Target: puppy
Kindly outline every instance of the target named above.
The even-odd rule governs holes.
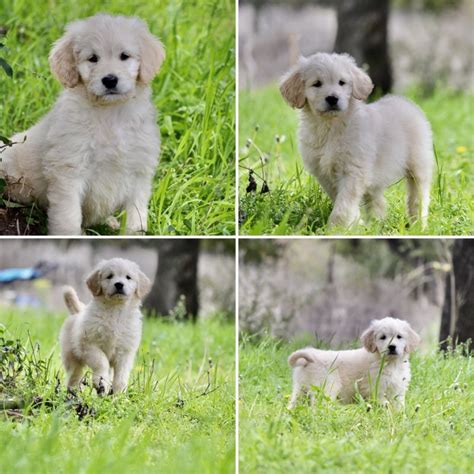
[[[150,83],[160,68],[165,56],[162,43],[150,33],[145,23],[136,18],[100,14],[87,19],[76,21],[68,25],[64,36],[55,43],[49,58],[52,71],[65,88],[51,111],[36,126],[11,138],[16,144],[6,149],[2,156],[0,173],[8,183],[7,193],[11,199],[25,204],[35,201],[48,211],[48,234],[61,235],[81,235],[81,228],[103,223],[116,211],[125,210],[127,214],[127,233],[145,232],[147,228],[147,208],[160,150],[160,137],[156,122],[156,112],[151,100]]]
[[[281,94],[290,106],[300,109],[299,147],[306,169],[316,177],[333,202],[333,209],[329,219],[329,228],[337,225],[347,227],[358,222],[360,218],[360,205],[362,201],[380,219],[384,216],[386,206],[384,192],[387,187],[405,177],[408,185],[408,210],[412,222],[419,218],[425,227],[427,220],[434,160],[431,128],[422,111],[413,103],[403,98],[389,95],[371,104],[364,104],[373,89],[373,84],[369,76],[357,66],[354,59],[346,54],[318,53],[308,58],[303,58],[284,76],[280,88]]]
[[[364,347],[356,350],[334,351],[318,350],[310,347],[297,351],[290,355],[288,361],[293,370],[293,390],[289,405],[290,409],[294,408],[300,393],[308,393],[312,404],[315,402],[311,386],[317,386],[328,396],[333,399],[339,398],[343,403],[350,403],[358,392],[366,399],[374,397],[383,403],[391,403],[395,409],[402,408],[410,379],[409,353],[419,345],[419,337],[407,322],[392,317],[373,321],[361,337]]]
[[[60,339],[62,359],[67,375],[67,387],[72,390],[80,383],[84,367],[91,367],[93,374],[93,383],[99,394],[108,393],[111,387],[113,393],[120,393],[126,389],[135,356],[141,339],[142,317],[140,310],[141,301],[151,288],[150,281],[134,262],[119,258],[101,262],[85,281],[93,296],[93,300],[87,306],[80,302],[74,289],[67,287],[64,292],[65,303],[70,313],[61,330]]]

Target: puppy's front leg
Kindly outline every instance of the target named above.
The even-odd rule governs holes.
[[[110,371],[110,364],[105,354],[98,347],[89,347],[84,352],[84,362],[93,370],[93,383],[99,395],[103,395],[109,393],[110,383],[109,375]]]
[[[140,233],[145,233],[147,230],[148,208],[148,204],[150,196],[149,192],[137,189],[137,193],[126,207],[127,217],[127,233],[137,234]]]
[[[329,218],[328,227],[341,226],[348,227],[352,225],[357,224],[360,218],[360,212],[359,207],[363,192],[363,184],[360,179],[344,177],[339,183],[337,195],[335,200],[333,209]]]
[[[81,199],[81,191],[78,185],[70,181],[58,185],[58,183],[51,183],[48,189],[47,197],[49,202],[48,207],[48,233],[51,235],[81,235],[82,216]]]
[[[128,352],[117,355],[116,361],[114,365],[114,376],[112,386],[112,390],[114,394],[123,392],[127,388],[129,376],[133,366],[134,354],[135,353]]]

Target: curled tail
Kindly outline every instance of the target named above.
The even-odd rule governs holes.
[[[76,314],[81,312],[84,307],[84,305],[79,299],[76,292],[73,288],[69,286],[65,286],[63,289],[63,295],[65,303],[71,315]]]
[[[310,351],[306,349],[296,351],[290,355],[288,359],[288,363],[291,367],[295,367],[300,366],[305,367],[308,363],[315,362],[315,361],[311,354],[310,355]]]

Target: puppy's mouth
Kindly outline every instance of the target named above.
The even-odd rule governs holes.
[[[103,104],[118,102],[126,101],[129,97],[129,93],[120,91],[116,89],[108,89],[95,96],[96,101],[100,103],[105,103]]]
[[[323,112],[323,113],[331,115],[335,115],[336,113],[341,111],[340,107],[337,105],[328,105]]]
[[[127,297],[127,296],[123,289],[116,289],[110,296],[113,298],[122,299]]]

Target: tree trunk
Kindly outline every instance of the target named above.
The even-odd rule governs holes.
[[[469,339],[474,340],[474,240],[470,239],[459,239],[454,242],[452,261],[453,263],[452,275],[447,274],[446,279],[446,286],[445,299],[443,308],[440,335],[440,343],[443,350],[447,348],[446,340],[448,336],[452,337],[454,343],[466,342]],[[452,288],[454,288],[454,301],[453,296]],[[454,277],[453,281],[450,277]]]
[[[389,0],[338,0],[337,5],[337,15],[338,27],[335,47],[335,51],[339,53],[350,53],[361,67],[365,62],[369,67],[368,72],[378,92],[387,93],[392,89],[392,75],[388,47],[388,30]]]
[[[159,315],[167,316],[175,309],[181,298],[184,298],[184,306],[185,310],[184,319],[192,318],[194,322],[198,314],[199,306],[197,280],[197,269],[199,250],[199,239],[174,239],[172,240],[161,240],[158,252],[158,267],[152,290],[145,301],[144,306]]]

